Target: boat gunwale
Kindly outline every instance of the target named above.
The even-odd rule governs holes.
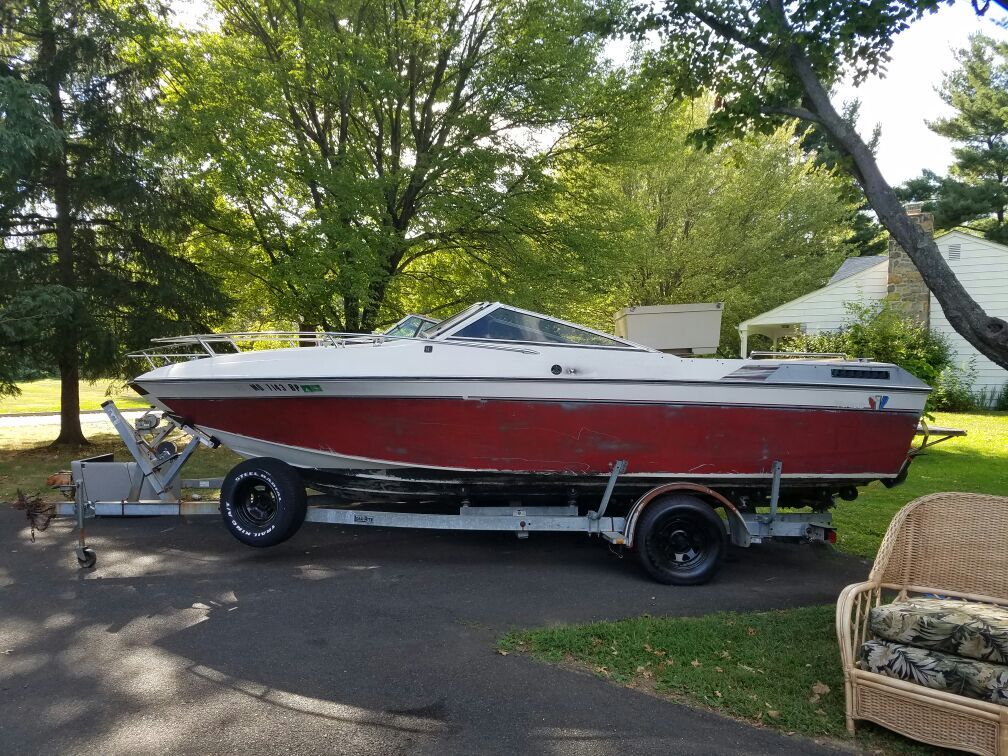
[[[877,384],[815,383],[718,379],[668,379],[602,378],[558,376],[554,377],[496,376],[394,376],[390,375],[332,376],[316,376],[294,377],[168,377],[146,378],[139,376],[130,383],[144,382],[153,384],[223,382],[250,383],[269,382],[282,383],[318,381],[335,382],[363,381],[368,382],[384,381],[407,382],[510,382],[573,383],[720,386],[728,385],[756,388],[799,388],[819,390],[857,389],[886,390],[890,392],[915,393],[930,393],[933,388],[926,386],[921,387]],[[582,400],[573,399],[569,401],[596,401],[588,399]],[[568,401],[563,399],[550,400],[546,401]]]

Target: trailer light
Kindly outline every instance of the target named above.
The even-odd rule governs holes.
[[[826,541],[831,544],[836,544],[837,538],[837,534],[835,529],[829,529],[825,531]]]

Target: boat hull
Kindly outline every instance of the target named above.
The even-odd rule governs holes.
[[[289,396],[285,397],[162,397],[157,400],[171,412],[217,436],[226,445],[245,456],[276,456],[300,467],[322,470],[387,470],[404,469],[513,474],[558,474],[570,476],[606,476],[617,458],[627,460],[629,477],[750,480],[770,477],[774,460],[783,461],[785,478],[860,481],[894,477],[903,469],[918,421],[919,412],[870,409],[569,400],[411,397]]]

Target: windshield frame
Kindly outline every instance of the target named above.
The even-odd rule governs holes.
[[[468,320],[473,315],[482,311],[494,303],[485,302],[477,302],[442,321],[436,326],[422,334],[424,338],[439,339],[445,333],[451,330],[456,330],[456,326]]]

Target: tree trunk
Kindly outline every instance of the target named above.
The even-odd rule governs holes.
[[[58,345],[57,362],[61,379],[60,432],[53,445],[83,446],[88,443],[82,432],[80,421],[78,335],[74,307],[69,316],[57,325],[56,336]],[[57,281],[69,291],[75,291],[73,225],[70,192],[70,180],[67,162],[66,139],[64,135],[60,152],[49,166],[50,180],[56,216]],[[60,95],[61,83],[58,69],[56,36],[47,0],[39,4],[42,27],[40,52],[49,65],[46,79],[52,123],[57,130],[64,134],[64,113]]]
[[[301,334],[316,333],[320,330],[319,324],[312,322],[303,321],[299,323],[298,330]],[[313,347],[317,345],[317,341],[306,338],[298,341],[298,346],[303,347]]]
[[[816,119],[832,137],[837,145],[853,159],[862,188],[879,221],[905,251],[920,273],[925,283],[935,297],[952,327],[982,354],[999,366],[1008,369],[1008,323],[1002,319],[989,316],[963,287],[942,256],[933,238],[923,232],[910,217],[882,175],[871,151],[852,127],[848,126],[832,106],[828,94],[804,53],[796,46],[792,46],[788,56],[803,87]]]
[[[344,305],[344,312],[343,317],[344,327],[347,333],[361,333],[360,314],[360,307],[357,297],[350,295],[344,295],[343,299]]]
[[[83,446],[89,443],[83,434],[80,422],[79,375],[77,359],[76,344],[65,349],[58,361],[61,381],[60,432],[57,438],[53,443],[54,446]]]

